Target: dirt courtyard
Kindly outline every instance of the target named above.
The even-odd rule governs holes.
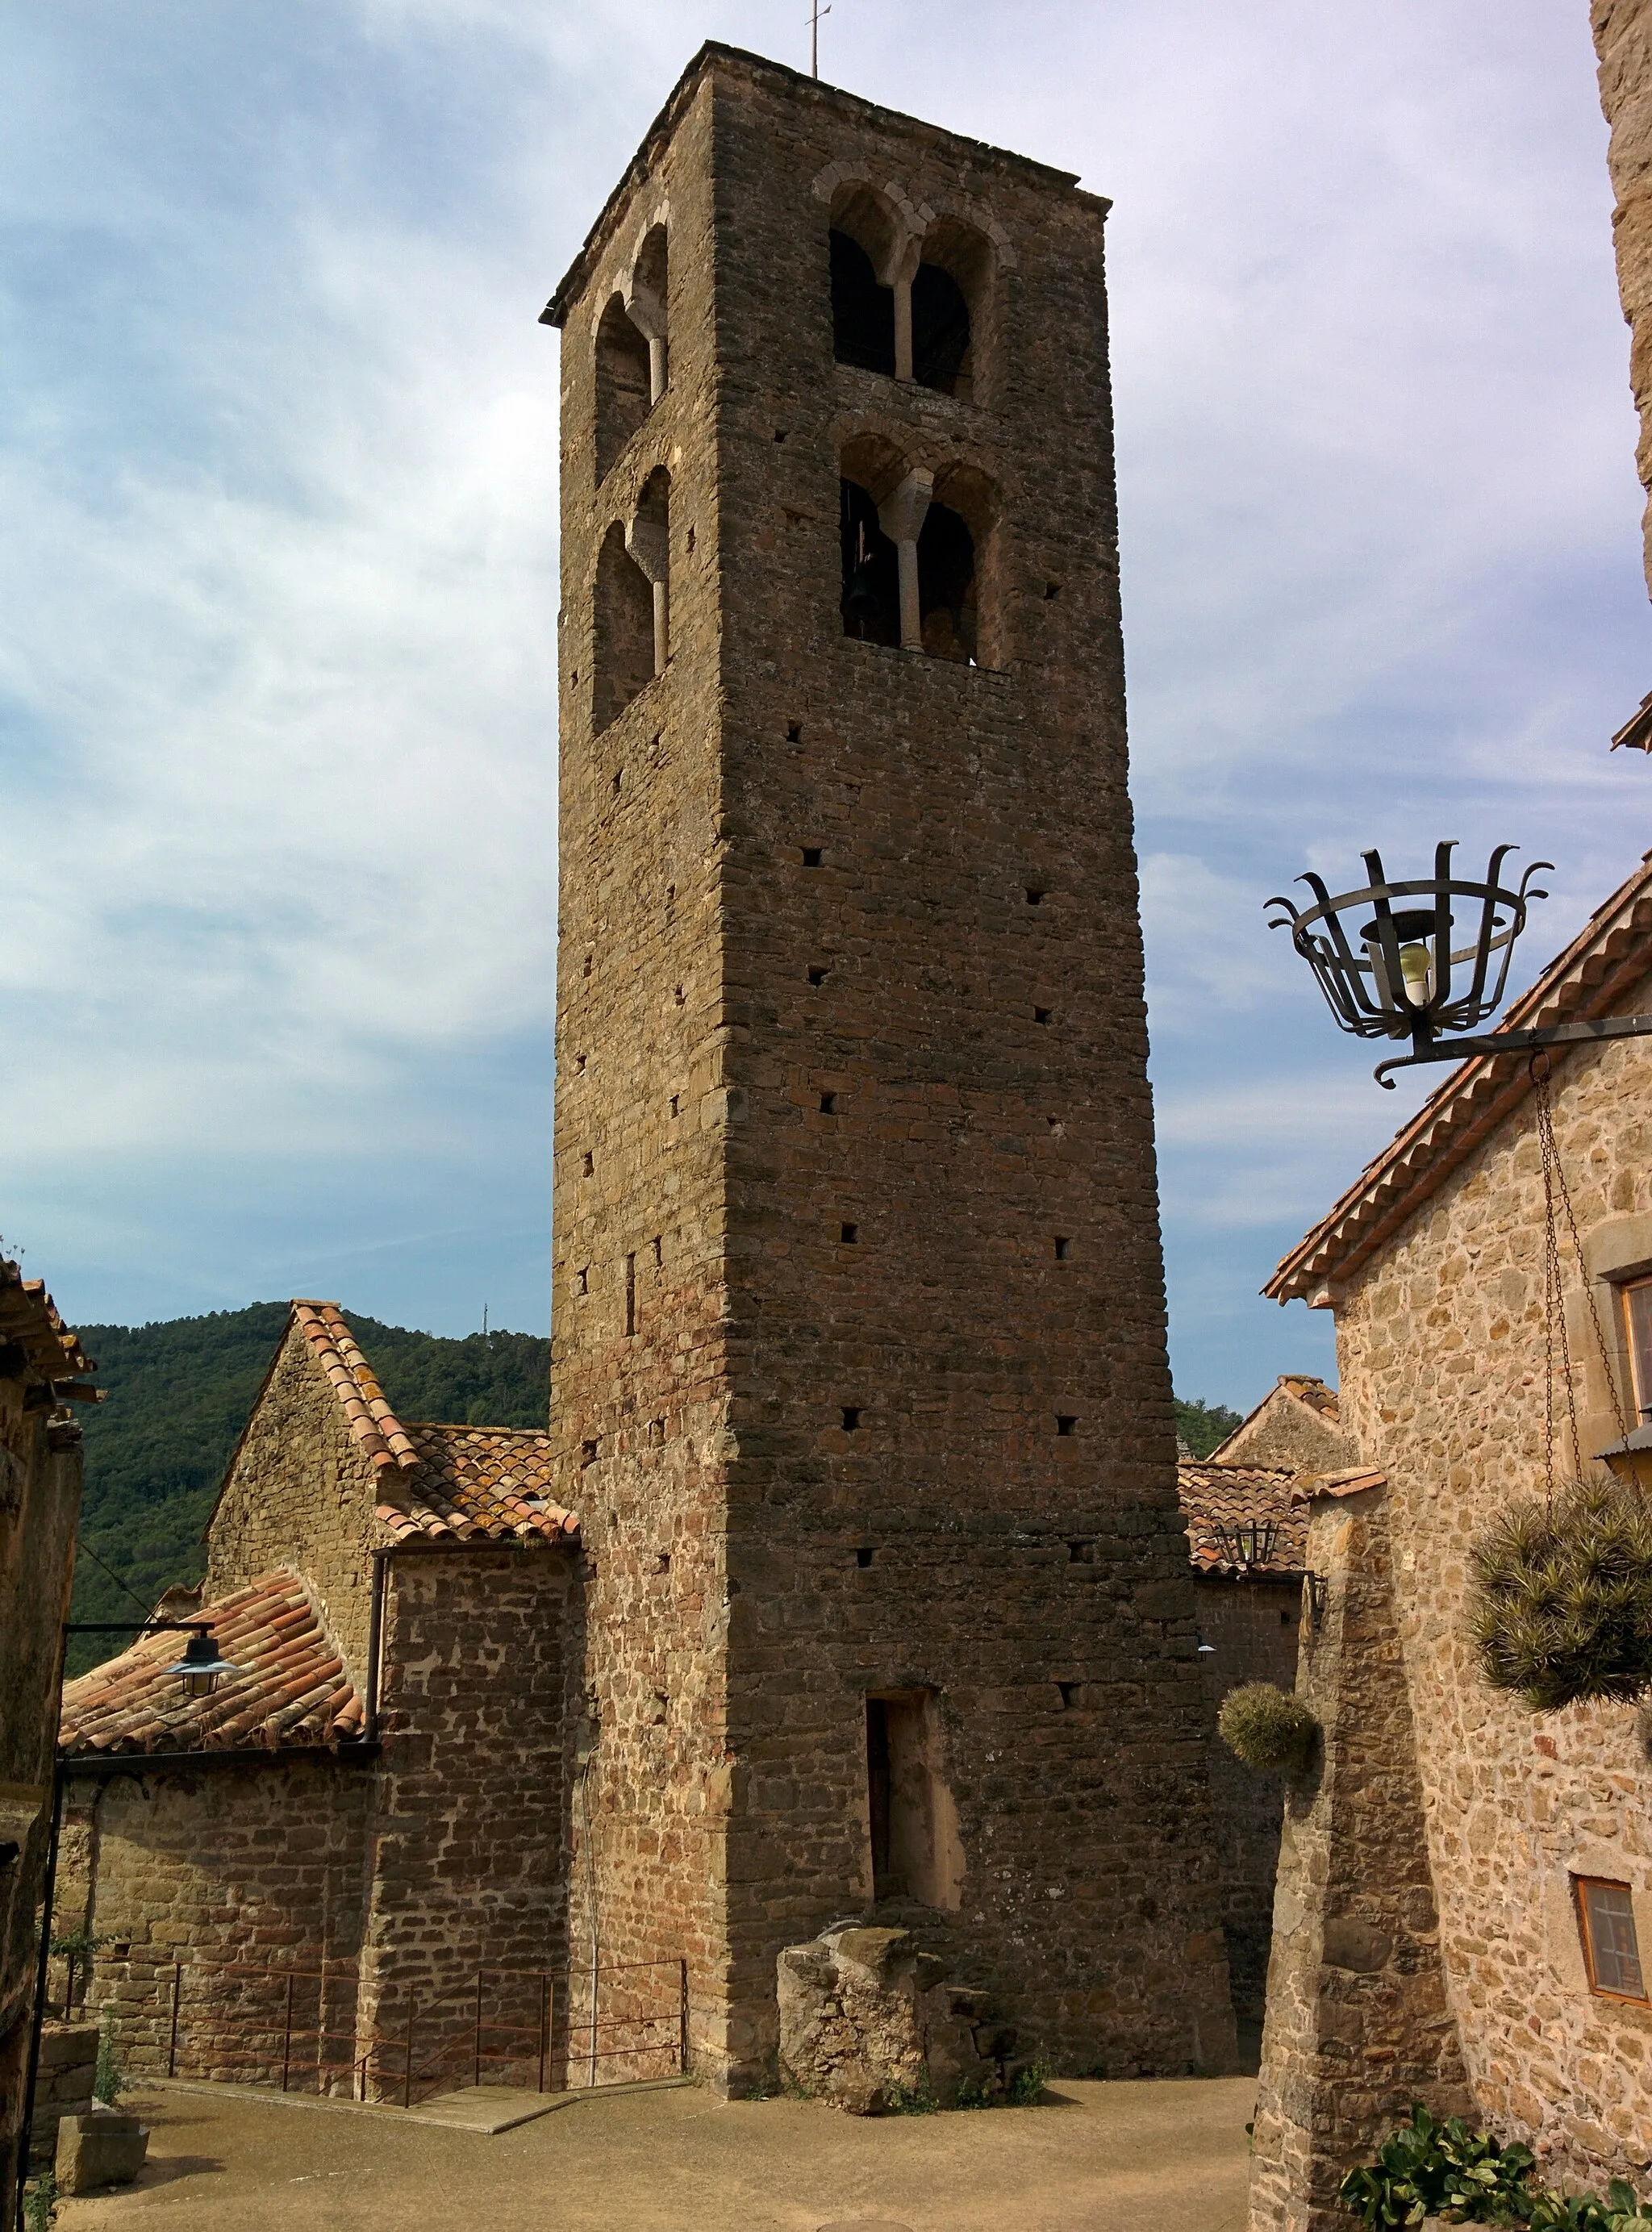
[[[152,2128],[149,2163],[136,2186],[59,2205],[58,2232],[1241,2232],[1254,2079],[1054,2083],[1036,2107],[856,2120],[820,2104],[787,2099],[726,2104],[696,2087],[570,2097],[551,2114],[496,2136],[216,2088],[195,2092],[142,2086],[121,2099]]]

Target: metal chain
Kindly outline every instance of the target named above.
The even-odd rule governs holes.
[[[1597,1301],[1588,1281],[1584,1256],[1571,1198],[1554,1137],[1548,1055],[1541,1050],[1532,1058],[1529,1072],[1537,1100],[1537,1121],[1545,1191],[1545,1501],[1553,1502],[1553,1415],[1554,1349],[1558,1338],[1575,1480],[1583,1479],[1583,1464],[1577,1414],[1576,1392],[1564,1306],[1565,1292],[1556,1213],[1557,1195],[1563,1210],[1584,1288],[1590,1326],[1621,1440],[1628,1431]]]

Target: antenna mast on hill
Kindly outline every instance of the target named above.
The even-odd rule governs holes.
[[[809,22],[811,29],[811,76],[817,81],[820,77],[818,38],[820,21],[832,11],[830,2],[822,8],[816,0]]]

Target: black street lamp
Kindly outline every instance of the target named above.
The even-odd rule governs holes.
[[[1375,848],[1363,854],[1369,882],[1333,898],[1320,877],[1310,871],[1298,879],[1312,891],[1315,904],[1303,910],[1282,894],[1265,904],[1282,910],[1267,926],[1290,928],[1294,948],[1309,964],[1339,1028],[1360,1037],[1410,1040],[1412,1053],[1378,1063],[1373,1075],[1388,1090],[1398,1067],[1652,1033],[1652,1015],[1613,1018],[1468,1036],[1501,1005],[1515,940],[1526,925],[1528,903],[1548,894],[1530,886],[1532,876],[1554,863],[1532,862],[1516,886],[1502,881],[1504,860],[1515,847],[1494,847],[1483,882],[1452,877],[1449,863],[1454,840],[1438,844],[1433,877],[1390,882]],[[1453,927],[1473,923],[1473,939],[1454,949]],[[1341,918],[1346,912],[1356,919],[1352,931]]]
[[[222,1658],[209,1628],[191,1632],[182,1658],[162,1671],[166,1674],[181,1677],[185,1696],[193,1701],[211,1696],[221,1677],[239,1672],[239,1666]]]

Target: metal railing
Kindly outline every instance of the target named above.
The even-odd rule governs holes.
[[[353,1960],[307,1968],[207,1956],[177,1960],[154,1975],[158,1991],[146,2008],[120,1994],[102,2002],[123,2049],[145,2048],[159,2061],[163,2037],[165,2073],[371,2099],[406,2107],[456,2082],[511,2084],[541,2093],[567,2089],[571,2073],[597,2085],[599,2066],[625,2065],[619,2079],[686,2073],[689,2060],[688,1963],[680,1958],[608,1964],[570,1976],[567,1969],[519,1970],[484,1964],[443,1989],[386,1979],[371,2021],[361,2021],[361,1998],[374,1984]]]

